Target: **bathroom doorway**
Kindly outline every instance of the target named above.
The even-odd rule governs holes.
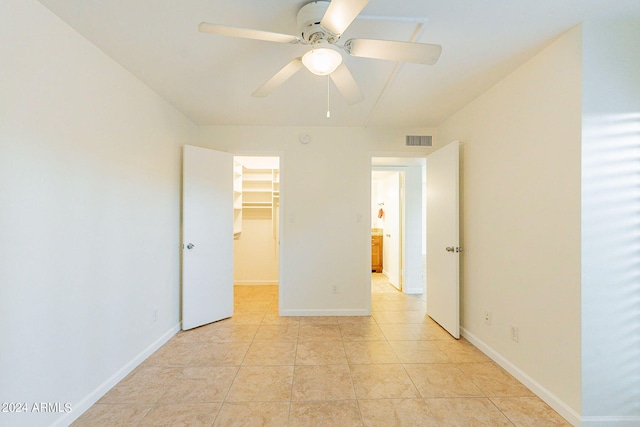
[[[425,272],[426,260],[426,211],[425,207],[426,193],[426,158],[388,157],[372,157],[371,184],[372,279],[385,280],[398,291],[407,294],[426,294],[426,276]],[[382,248],[381,277],[373,267],[376,240],[381,240]]]
[[[372,271],[382,273],[386,278],[389,284],[399,291],[403,291],[403,250],[402,246],[404,230],[403,226],[404,218],[404,170],[399,168],[375,167],[372,172],[372,223]]]

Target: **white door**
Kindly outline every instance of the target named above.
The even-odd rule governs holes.
[[[459,259],[460,255],[459,234],[459,142],[455,141],[442,148],[427,157],[426,175],[427,197],[426,207],[427,213],[427,271],[427,314],[456,338],[460,338],[459,329]]]
[[[383,269],[386,273],[389,280],[389,283],[401,291],[402,290],[401,269],[401,228],[402,218],[401,199],[400,195],[401,189],[401,173],[394,170],[385,181],[386,188],[385,203],[383,249],[384,253],[383,260]]]
[[[182,232],[182,330],[190,329],[232,316],[233,312],[233,154],[192,146],[185,146],[183,152],[183,202],[182,213],[183,217]]]

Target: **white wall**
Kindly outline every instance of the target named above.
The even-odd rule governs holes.
[[[577,423],[581,408],[580,349],[580,168],[581,120],[581,29],[576,27],[561,37],[535,57],[445,122],[438,130],[438,142],[442,144],[455,140],[463,141],[463,223],[464,247],[462,301],[462,318],[463,334],[507,367],[572,422]],[[512,324],[519,327],[520,338],[518,344],[510,339],[509,331]],[[492,312],[492,326],[485,324],[482,317],[485,310]]]
[[[239,238],[234,241],[234,284],[278,284],[279,279],[278,270],[279,265],[278,248],[278,238],[274,233],[272,219],[254,218],[244,215],[242,222],[242,232]]]
[[[584,24],[583,81],[582,218],[583,222],[582,239],[582,318],[583,390],[582,403],[585,426],[640,425],[640,20]]]
[[[281,154],[281,214],[285,220],[281,232],[280,308],[283,314],[294,315],[336,314],[367,314],[370,309],[370,211],[371,155],[427,154],[435,148],[404,147],[405,134],[433,134],[431,129],[400,129],[390,130],[351,128],[239,127],[201,127],[200,145],[239,154]],[[299,142],[298,137],[305,132],[312,136],[312,141],[306,145]],[[340,289],[336,295],[330,292],[335,284]]]
[[[42,426],[64,417],[63,425],[71,421],[155,347],[177,330],[179,315],[180,146],[189,140],[196,127],[140,82],[34,0],[6,0],[0,4],[0,204],[0,402],[48,402],[71,403],[72,413],[0,414],[0,425]],[[153,310],[157,308],[158,316],[154,323]]]
[[[382,229],[384,226],[384,218],[378,218],[380,208],[382,208],[384,212],[384,207],[378,204],[382,202],[380,194],[381,190],[380,179],[376,176],[376,172],[372,172],[371,196],[371,224],[372,228],[378,228]]]
[[[405,244],[404,265],[405,275],[404,292],[412,294],[423,294],[425,290],[425,278],[423,269],[424,265],[424,254],[422,249],[426,231],[426,217],[423,211],[423,181],[422,177],[423,171],[423,166],[410,166],[406,168],[405,177],[405,233],[403,237]]]

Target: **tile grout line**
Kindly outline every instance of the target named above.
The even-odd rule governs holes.
[[[360,400],[382,401],[383,400],[396,400],[399,398],[395,397],[372,399],[360,399],[356,392],[355,383],[352,368],[358,365],[351,362],[346,352],[346,344],[354,342],[366,343],[363,348],[367,347],[372,342],[383,342],[390,347],[398,361],[393,363],[402,365],[404,371],[414,388],[418,391],[419,399],[424,403],[431,414],[431,406],[426,402],[427,398],[424,397],[418,388],[414,379],[409,373],[408,368],[413,363],[403,363],[398,350],[391,345],[391,341],[421,342],[423,341],[433,343],[433,347],[443,352],[449,361],[449,364],[456,367],[461,373],[463,377],[476,387],[477,387],[481,394],[480,396],[459,396],[449,397],[448,399],[464,400],[471,399],[485,399],[491,402],[491,407],[507,420],[510,425],[516,425],[498,406],[494,399],[503,397],[508,398],[515,398],[519,397],[518,393],[513,389],[507,388],[503,389],[509,392],[504,395],[490,397],[484,387],[482,389],[477,382],[472,379],[471,375],[477,376],[475,370],[466,370],[470,373],[465,372],[461,367],[470,364],[477,364],[482,363],[488,366],[493,365],[491,361],[482,362],[469,359],[474,354],[464,353],[465,347],[460,348],[464,351],[459,355],[464,357],[455,357],[456,362],[450,357],[451,351],[455,352],[451,354],[458,355],[458,350],[454,346],[448,351],[444,351],[442,346],[446,340],[430,339],[419,339],[390,340],[391,336],[383,331],[381,325],[395,325],[399,327],[406,327],[410,325],[425,325],[425,322],[419,323],[391,323],[380,324],[372,312],[371,318],[372,322],[366,325],[373,325],[381,332],[380,339],[376,335],[376,339],[372,340],[366,339],[367,332],[364,323],[341,323],[339,318],[336,319],[341,343],[350,378],[351,388],[359,415],[360,423],[364,426],[365,416]],[[233,365],[236,369],[235,373],[221,401],[211,425],[213,426],[217,422],[223,419],[219,419],[225,404],[234,402],[227,402],[232,388],[240,373],[240,369],[244,367],[252,347],[257,342],[262,342],[257,340],[260,329],[264,326],[280,326],[287,338],[286,341],[294,341],[295,345],[292,365],[291,363],[292,375],[289,390],[287,417],[287,425],[292,424],[293,408],[293,394],[296,370],[299,351],[300,337],[299,332],[302,324],[299,319],[295,324],[298,332],[295,340],[289,340],[288,334],[291,326],[287,324],[286,328],[279,323],[273,324],[264,323],[268,314],[273,308],[274,297],[272,295],[271,299],[271,303],[258,317],[257,309],[246,313],[250,313],[250,315],[241,319],[240,323],[227,323],[232,330],[236,325],[241,327],[251,325],[256,325],[255,329],[249,340],[236,341],[239,338],[243,338],[242,334],[239,335],[232,333],[228,341],[219,341],[232,343],[239,342],[248,342],[248,346],[241,359],[238,365]],[[137,424],[141,425],[145,419],[150,420],[149,415],[156,409],[161,407],[166,404],[161,402],[163,398],[168,392],[181,378],[169,376],[163,391],[155,401],[145,405],[147,408]],[[191,359],[182,365],[173,365],[174,357],[168,356],[158,360],[159,366],[163,366],[181,369],[182,377],[184,378],[186,368],[191,366],[194,356],[192,355]],[[266,342],[282,341],[278,328],[273,328],[272,336],[276,339],[264,340]],[[485,378],[489,379],[494,377],[491,371],[478,371],[479,379]],[[196,341],[202,350],[207,343],[213,343],[218,341],[212,341],[214,334],[210,335],[208,340],[204,342]],[[133,404],[133,397],[124,402],[114,402],[107,405],[116,405]],[[359,330],[364,329],[364,339],[357,339],[347,340],[352,335],[357,338],[361,338]],[[261,298],[255,297],[249,301],[255,305],[260,305]],[[352,400],[347,398],[340,399],[332,399],[331,402],[348,402]],[[260,364],[250,365],[263,367],[270,366],[267,361],[261,361]],[[397,313],[415,311],[420,310],[388,310],[388,312],[395,312]],[[414,319],[413,314],[403,318],[403,322]],[[263,401],[263,399],[256,399],[250,398],[246,403],[250,403],[254,401]],[[439,363],[415,363],[434,366],[439,365]],[[366,365],[377,365],[372,361],[359,364]],[[324,402],[322,399],[308,400],[308,402]],[[283,419],[285,406],[283,404],[280,409]],[[207,402],[194,402],[190,401],[184,403],[212,403],[207,400]],[[393,321],[391,317],[388,318],[383,316],[382,320]],[[323,342],[327,341],[326,336],[321,339],[316,342]],[[308,324],[316,324],[314,321],[309,321]],[[428,333],[429,337],[434,336],[433,333]],[[214,363],[212,366],[223,366]],[[398,307],[401,304],[396,304],[394,308]],[[259,322],[253,323],[260,317]],[[414,360],[413,355],[409,359]],[[303,400],[300,402],[307,402],[307,400]],[[500,380],[500,375],[496,380]],[[384,313],[384,310],[378,312]],[[269,402],[267,399],[263,402]],[[319,325],[324,323],[318,322]],[[279,366],[287,366],[287,364]],[[443,395],[442,399],[446,399]],[[313,339],[308,342],[314,341]]]

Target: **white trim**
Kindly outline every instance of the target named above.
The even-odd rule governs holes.
[[[60,418],[51,425],[53,426],[65,426],[69,425],[77,419],[112,388],[152,354],[176,334],[180,331],[180,322],[170,329],[116,372],[109,378],[97,387],[78,402],[72,405],[73,410]]]
[[[371,314],[370,310],[362,309],[340,309],[336,310],[332,309],[306,310],[282,310],[279,316],[303,316],[301,317],[310,316],[370,316]]]
[[[640,416],[588,416],[582,418],[582,426],[585,427],[636,427],[640,425]]]
[[[460,327],[461,334],[465,338],[499,365],[521,382],[569,422],[574,426],[581,426],[581,415],[575,411],[564,402],[504,357],[470,332],[462,327]]]

